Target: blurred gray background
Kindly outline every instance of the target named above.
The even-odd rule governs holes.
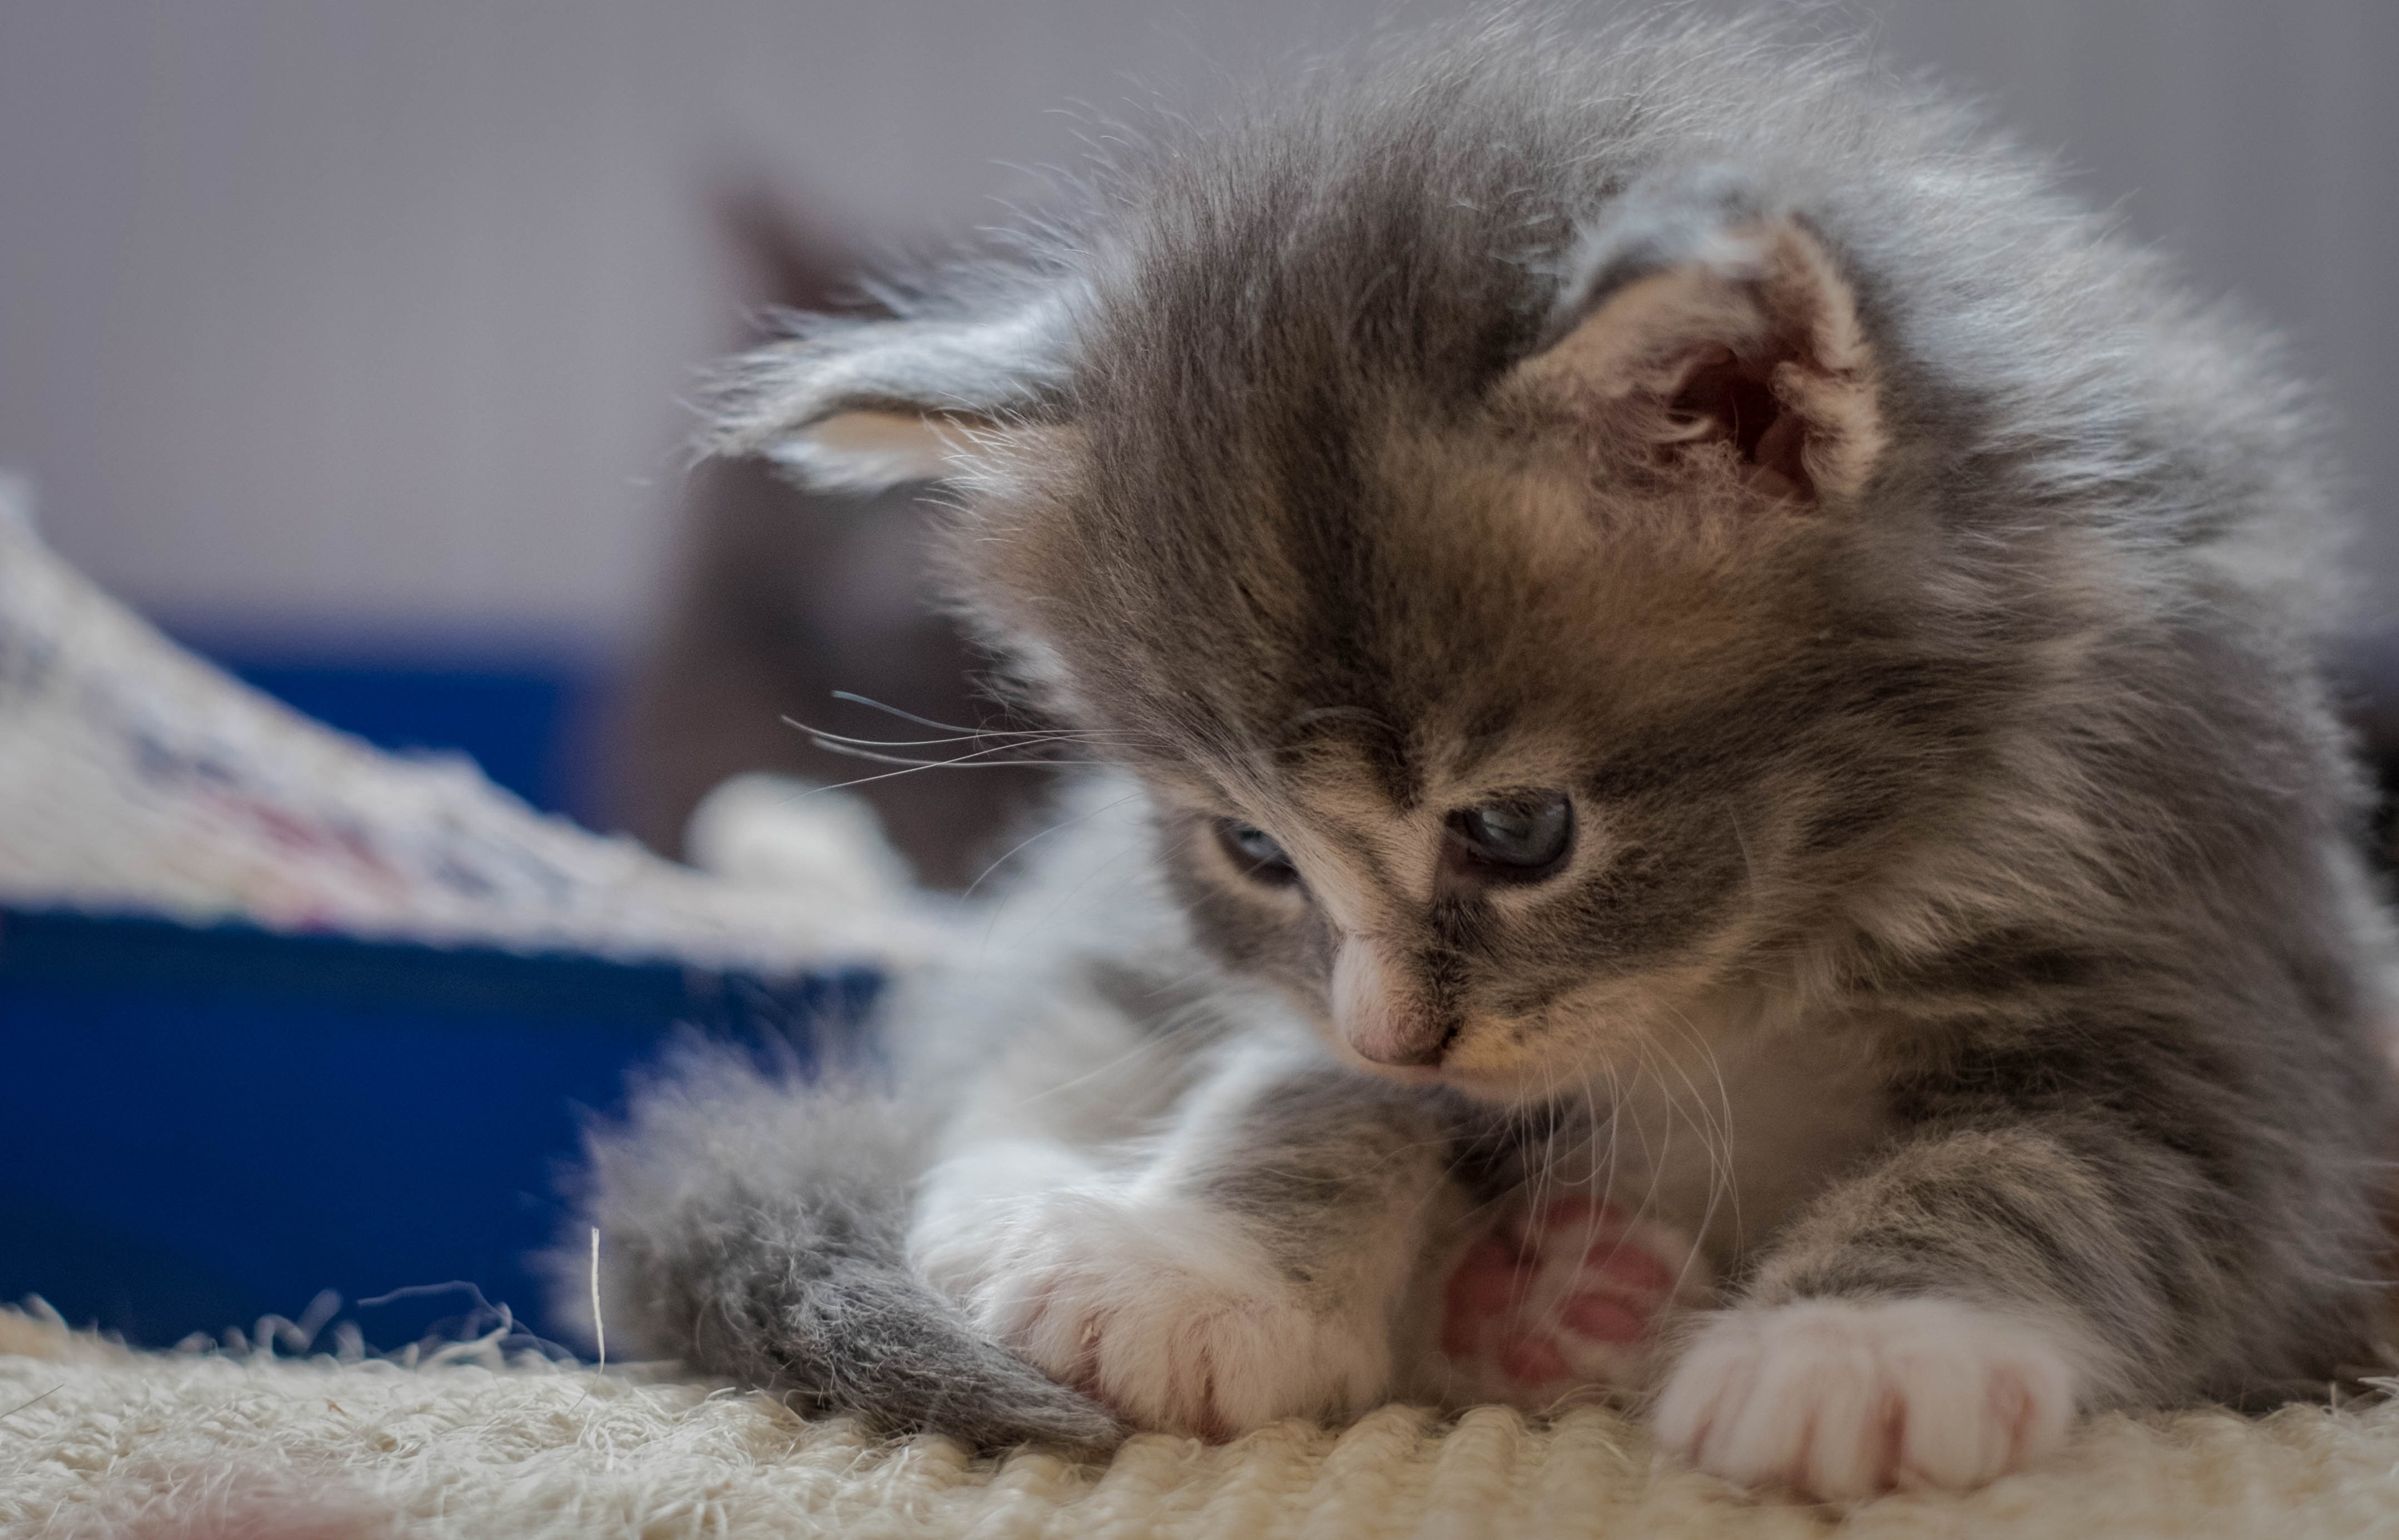
[[[1040,192],[1039,166],[1072,161],[1091,118],[1152,99],[1200,113],[1261,64],[1459,6],[1260,0],[0,0],[0,466],[34,479],[48,538],[103,583],[187,634],[258,656],[448,660],[442,668],[571,672],[583,778],[553,799],[669,845],[697,787],[747,759],[798,763],[779,711],[811,713],[834,684],[943,707],[962,658],[912,615],[913,523],[888,507],[879,532],[751,480],[686,472],[679,398],[699,364],[744,340],[752,306],[817,295],[860,255],[960,236]],[[2399,2],[2382,0],[1853,0],[1827,19],[1865,31],[1892,69],[1931,66],[2074,168],[2082,192],[2286,329],[2348,416],[2347,451],[2370,522],[2371,631],[2399,601],[2399,439],[2380,419],[2399,335],[2391,252],[2399,242]],[[942,877],[996,814],[986,805],[952,824],[921,808],[908,844]]]

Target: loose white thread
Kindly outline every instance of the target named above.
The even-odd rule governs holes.
[[[13,1416],[33,1407],[66,1387],[63,1383],[37,1396],[0,1413],[0,1419]]]
[[[594,1330],[598,1351],[598,1368],[603,1371],[606,1363],[604,1327],[602,1317],[599,1275],[600,1232],[595,1225],[590,1231],[590,1284]]]

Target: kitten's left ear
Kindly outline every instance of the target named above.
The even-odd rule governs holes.
[[[874,320],[804,315],[783,317],[789,335],[739,359],[720,373],[708,401],[712,426],[702,446],[715,454],[764,454],[804,481],[821,488],[861,492],[974,475],[1004,443],[1052,417],[1064,383],[1071,324],[1064,291],[1052,284],[989,299],[980,306]]]
[[[1668,186],[1637,188],[1617,201],[1574,250],[1553,315],[1535,353],[1513,370],[1506,389],[1547,420],[1564,419],[1594,442],[1612,470],[1629,477],[1724,478],[1760,493],[1814,503],[1854,496],[1872,477],[1885,444],[1877,359],[1859,319],[1853,290],[1825,245],[1797,213],[1766,206],[1728,174],[1712,172]]]

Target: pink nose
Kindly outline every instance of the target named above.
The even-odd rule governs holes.
[[[1345,940],[1337,956],[1333,978],[1332,1003],[1335,1023],[1351,1047],[1369,1061],[1397,1067],[1426,1067],[1440,1063],[1446,1043],[1446,1030],[1406,991],[1397,987],[1393,970],[1368,941],[1354,938]]]

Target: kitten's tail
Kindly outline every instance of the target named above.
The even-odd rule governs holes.
[[[666,1072],[636,1086],[627,1123],[588,1130],[575,1237],[549,1257],[555,1318],[582,1321],[591,1314],[590,1227],[600,1229],[599,1308],[612,1352],[679,1360],[686,1370],[766,1388],[801,1412],[848,1412],[879,1433],[942,1432],[987,1450],[1040,1442],[1095,1452],[1116,1445],[1125,1429],[1098,1404],[1049,1378],[973,1328],[956,1305],[915,1278],[904,1261],[905,1196],[924,1160],[922,1120],[853,1077],[826,1076],[812,1084],[789,1070],[763,1072],[746,1054],[689,1046],[671,1056]]]

